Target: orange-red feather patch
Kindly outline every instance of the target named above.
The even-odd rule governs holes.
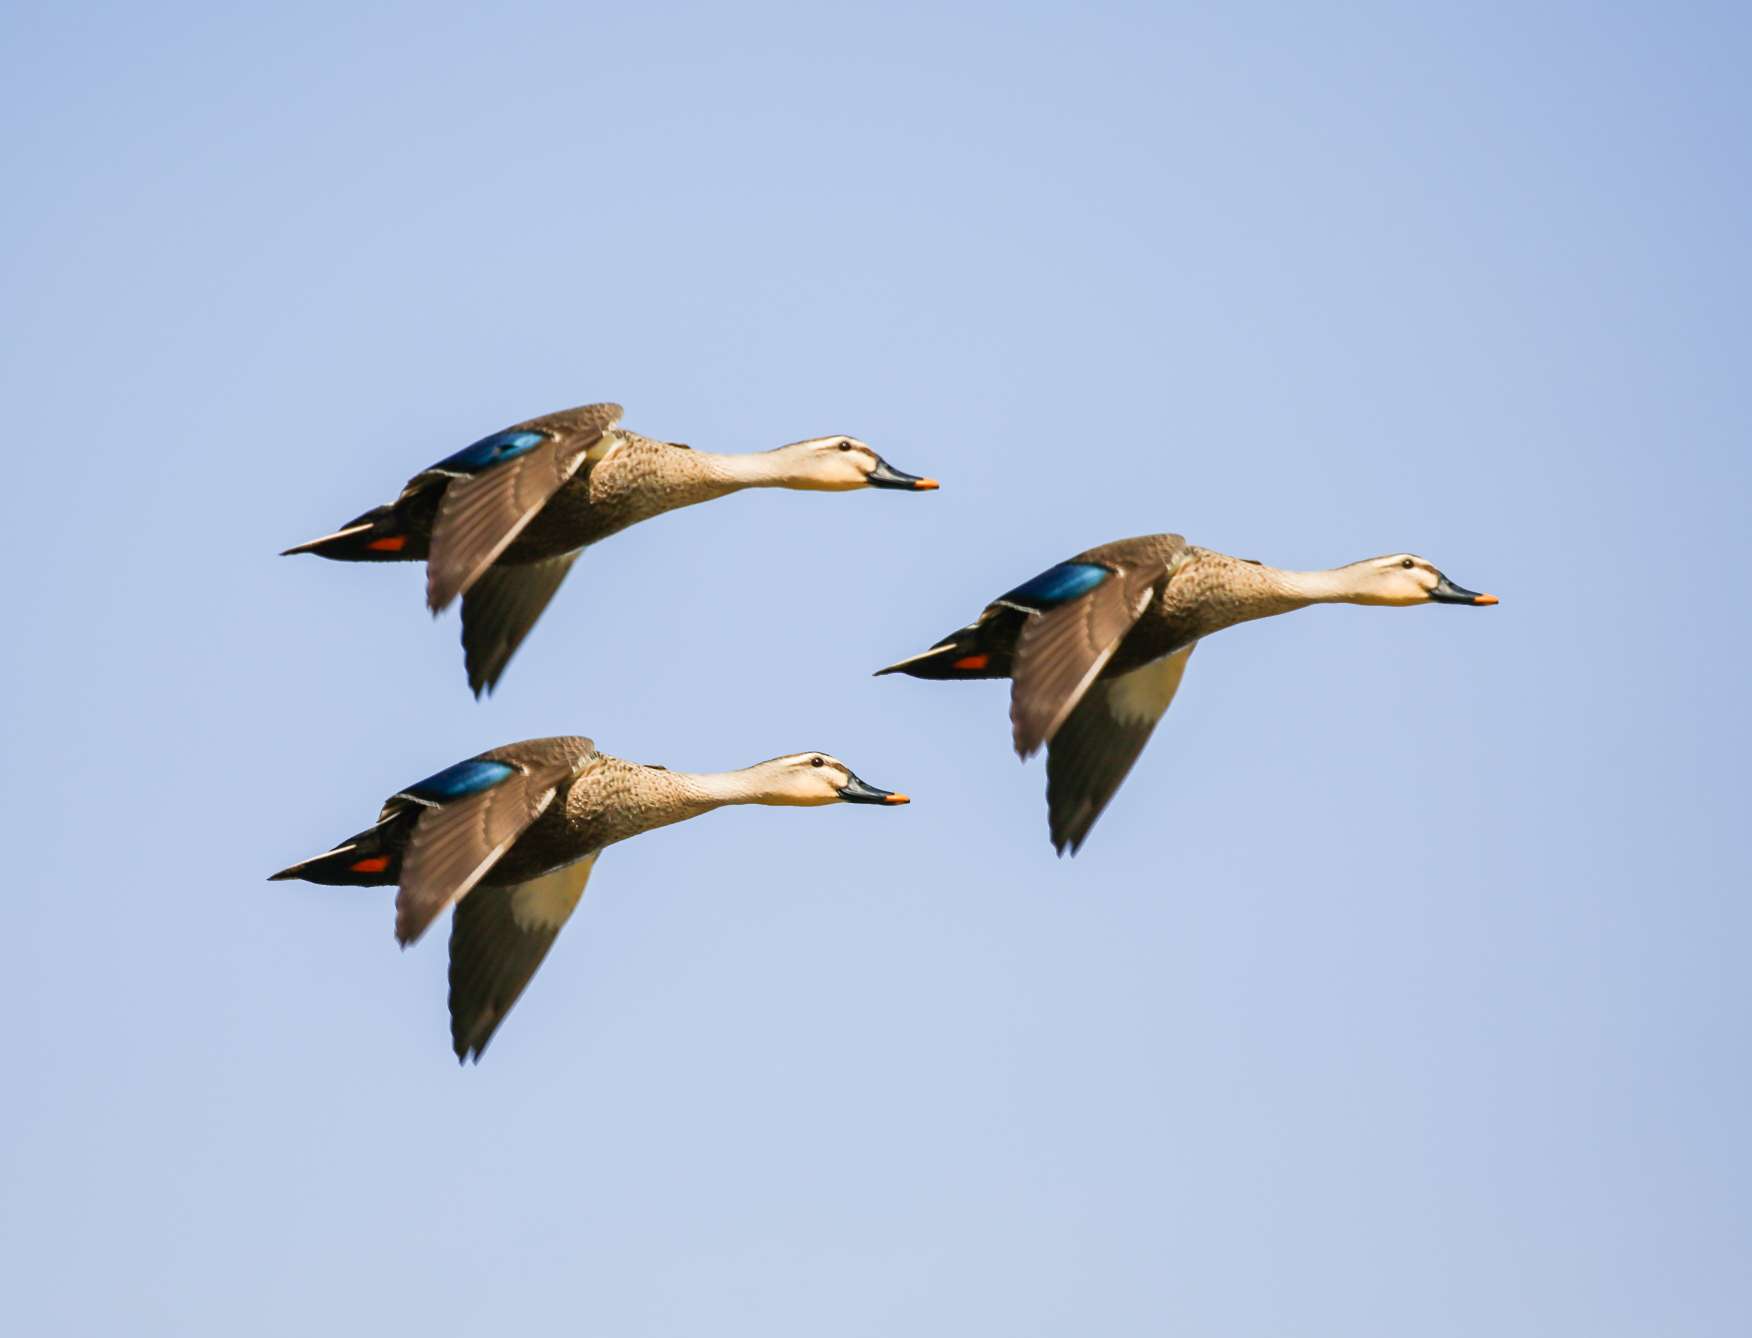
[[[963,657],[953,662],[952,667],[958,670],[976,671],[985,669],[989,663],[990,656],[984,652]]]
[[[358,860],[349,867],[351,871],[363,873],[377,873],[386,870],[390,862],[389,857],[379,855]]]
[[[406,546],[407,540],[406,536],[389,536],[373,539],[367,544],[367,548],[374,551],[391,552],[399,552]]]

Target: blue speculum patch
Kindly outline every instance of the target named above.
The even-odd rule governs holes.
[[[1108,568],[1099,564],[1068,562],[1050,568],[1004,595],[1002,601],[1039,609],[1054,607],[1085,594],[1109,578],[1114,573]]]
[[[516,772],[515,768],[503,762],[487,760],[470,760],[455,764],[405,789],[402,793],[414,798],[441,803],[475,795],[500,783]]]
[[[546,440],[544,433],[532,431],[509,431],[491,435],[464,448],[434,465],[433,469],[457,473],[476,473],[525,453]]]

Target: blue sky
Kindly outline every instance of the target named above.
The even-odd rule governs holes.
[[[1719,1335],[1752,1323],[1745,810],[1749,216],[1747,18],[1731,6],[1291,6],[189,7],[19,5],[0,17],[2,406],[9,433],[3,803],[11,853],[8,1094],[0,1106],[0,1290],[29,1333],[583,1332],[617,1334]],[[446,1044],[443,934],[398,953],[388,894],[262,881],[369,819],[385,793],[485,745],[576,731],[629,758],[703,770],[819,747],[916,800],[910,809],[724,812],[608,851],[580,911],[480,1068],[458,1071]],[[1050,562],[1105,539],[1158,530],[1290,567],[1411,549],[1504,602],[1494,611],[1322,609],[1225,632],[1196,655],[1172,714],[1078,860],[1056,861],[1046,839],[1042,770],[1009,754],[1003,689],[868,678]],[[453,619],[426,618],[417,571],[278,559],[275,552],[387,497],[416,468],[520,417],[606,398],[649,434],[732,451],[847,431],[944,486],[933,496],[750,494],[643,525],[588,554],[490,702],[468,698]]]

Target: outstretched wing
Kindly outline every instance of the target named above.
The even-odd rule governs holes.
[[[1057,575],[1072,594],[1028,619],[1018,639],[1012,669],[1012,719],[1014,744],[1020,757],[1027,758],[1053,736],[1090,687],[1149,602],[1156,586],[1149,574],[1096,563],[1062,563],[999,601],[1023,603],[1018,598]]]
[[[1178,690],[1193,646],[1188,647],[1123,675],[1099,681],[1086,692],[1052,737],[1047,758],[1049,824],[1052,843],[1061,856],[1068,846],[1073,856],[1128,774]]]
[[[397,938],[404,946],[418,938],[445,907],[465,896],[552,802],[559,788],[576,774],[572,760],[549,760],[526,766],[502,760],[478,759],[460,763],[402,792],[392,800],[424,805],[403,854],[397,905]]]
[[[462,635],[469,685],[477,698],[493,689],[515,651],[552,598],[579,555],[575,553],[527,565],[488,567],[464,593],[462,611]]]
[[[477,442],[436,465],[426,473],[451,476],[437,509],[428,557],[428,605],[434,612],[440,611],[475,582],[551,498],[578,470],[587,456],[620,419],[620,405],[601,404],[537,419]]]
[[[453,1047],[459,1061],[480,1057],[501,1022],[522,993],[581,898],[597,857],[595,852],[580,861],[516,886],[480,888],[460,903],[453,918],[450,942],[449,1001]]]

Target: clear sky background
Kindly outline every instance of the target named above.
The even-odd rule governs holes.
[[[805,1335],[1726,1335],[1752,1331],[1747,804],[1749,41],[1742,6],[1418,5],[505,7],[9,5],[0,24],[0,408],[6,428],[3,809],[10,863],[0,1144],[0,1292],[18,1333]],[[479,1067],[459,1070],[447,1046],[444,932],[399,953],[388,893],[262,881],[369,821],[385,794],[483,746],[572,731],[632,759],[707,770],[818,747],[916,800],[910,809],[730,810],[611,850],[553,955]],[[1498,609],[1320,609],[1223,633],[1195,656],[1178,703],[1078,860],[1052,856],[1040,767],[1010,754],[1004,689],[869,678],[1045,565],[1101,540],[1158,530],[1286,566],[1323,566],[1408,547],[1503,602]],[[749,494],[646,524],[588,554],[489,703],[467,695],[454,619],[426,617],[419,571],[274,556],[383,499],[420,466],[520,417],[606,398],[641,432],[731,451],[845,431],[944,485],[934,496]]]

